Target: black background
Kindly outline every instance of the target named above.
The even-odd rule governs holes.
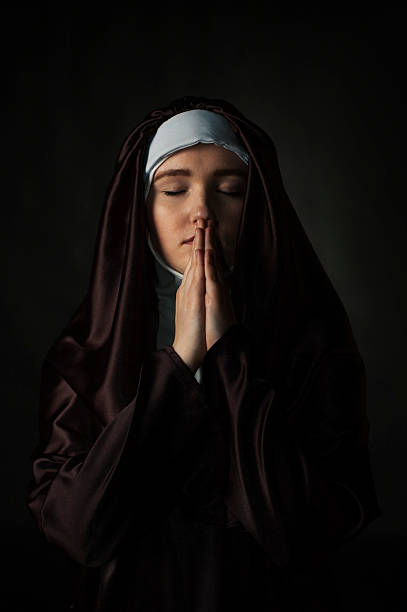
[[[192,4],[177,14],[157,5],[142,11],[134,5],[117,3],[109,9],[84,3],[29,6],[15,5],[3,13],[2,44],[5,117],[3,125],[4,187],[2,238],[4,273],[2,307],[3,391],[1,539],[6,567],[0,600],[4,610],[62,610],[69,597],[73,565],[58,552],[44,544],[26,507],[26,488],[31,475],[31,454],[36,443],[40,367],[46,350],[79,304],[87,289],[100,211],[120,145],[132,128],[151,110],[185,94],[227,99],[270,134],[276,145],[286,189],[306,231],[347,310],[367,369],[372,466],[383,516],[338,553],[333,563],[346,610],[405,610],[407,598],[401,583],[405,573],[407,496],[405,483],[406,367],[406,231],[404,98],[403,21],[395,11],[325,14],[309,9],[290,15],[260,3],[252,14],[237,13],[233,5],[221,15],[212,13],[213,4],[200,4],[196,15]]]

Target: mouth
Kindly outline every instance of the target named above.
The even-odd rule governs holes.
[[[192,243],[194,240],[194,236],[193,236],[189,238],[188,239],[183,241],[183,244],[192,244]]]

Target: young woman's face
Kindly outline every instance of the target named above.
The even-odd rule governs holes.
[[[239,223],[243,205],[247,181],[248,167],[236,154],[216,144],[199,144],[180,150],[168,158],[156,170],[147,200],[147,215],[152,244],[167,264],[179,272],[183,274],[191,253],[192,242],[186,243],[187,239],[194,236],[195,227],[199,218],[206,220],[212,219],[215,223],[215,230],[222,245],[227,265],[230,267],[233,263]]]

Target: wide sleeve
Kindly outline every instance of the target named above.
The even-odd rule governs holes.
[[[136,396],[106,426],[101,424],[86,404],[48,361],[44,362],[41,381],[40,442],[33,454],[33,478],[28,487],[28,505],[46,539],[64,550],[69,556],[83,565],[99,566],[111,558],[130,527],[134,533],[144,533],[164,517],[174,504],[204,441],[206,428],[209,422],[209,413],[199,384],[191,371],[174,350],[169,345],[149,355],[142,365]]]
[[[275,564],[281,567],[318,560],[324,553],[333,549],[356,534],[380,514],[375,495],[368,455],[368,423],[364,409],[364,377],[363,362],[351,355],[332,355],[320,363],[311,384],[304,385],[295,402],[288,402],[289,393],[256,376],[252,338],[246,327],[239,323],[232,326],[207,352],[203,366],[203,383],[212,405],[223,417],[230,433],[230,482],[225,501],[242,525],[266,550]]]

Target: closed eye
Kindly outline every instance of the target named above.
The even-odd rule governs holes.
[[[242,191],[230,192],[220,191],[219,189],[219,192],[225,194],[223,195],[228,195],[233,197],[233,196],[235,197],[243,195],[243,193]]]
[[[243,191],[228,192],[220,190],[216,190],[220,193],[234,197],[240,196],[243,195]],[[167,196],[176,196],[180,194],[185,192],[185,190],[182,190],[178,191],[163,191],[163,193]]]

